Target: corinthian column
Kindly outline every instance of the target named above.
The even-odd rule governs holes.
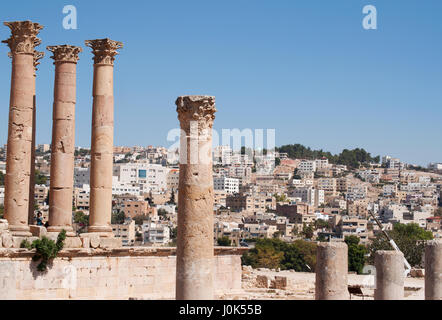
[[[181,129],[178,216],[177,260],[176,277],[176,300],[212,300],[214,295],[213,276],[214,243],[213,224],[213,187],[212,164],[212,128],[216,110],[214,97],[206,96],[184,96],[178,98],[176,102]]]
[[[5,217],[9,223],[9,227],[13,235],[22,236],[30,236],[28,221],[29,206],[33,205],[33,199],[29,199],[30,193],[30,181],[32,150],[33,124],[35,95],[34,59],[35,55],[35,47],[41,43],[37,36],[43,27],[37,23],[33,23],[29,21],[4,22],[11,30],[12,36],[3,42],[7,44],[11,51],[9,55],[12,59],[12,68],[8,132],[7,153],[7,164],[5,182]]]
[[[31,159],[30,178],[29,197],[30,201],[28,211],[28,224],[30,225],[34,224],[35,220],[34,214],[35,192],[35,155],[36,143],[35,139],[36,135],[36,90],[34,85],[34,95],[33,108],[32,131],[32,142],[31,149],[32,147]],[[34,53],[34,77],[36,77],[37,66],[41,63],[38,61],[44,57],[44,52],[40,52],[35,50]]]
[[[113,69],[115,57],[118,53],[117,50],[123,47],[123,43],[107,39],[98,39],[96,40],[86,40],[85,45],[91,47],[94,56],[93,103],[91,151],[90,190],[90,225],[87,231],[101,234],[99,236],[109,237],[113,237],[111,225],[112,195],[113,155],[113,129],[114,125],[113,118],[114,109],[113,86]]]
[[[64,45],[58,46],[48,46],[47,49],[53,53],[55,69],[53,119],[51,155],[51,165],[49,221],[48,232],[61,232],[63,229],[67,231],[67,235],[74,236],[72,225],[72,207],[74,168],[75,134],[75,114],[76,92],[76,64],[79,59],[78,54],[83,50],[79,47]]]

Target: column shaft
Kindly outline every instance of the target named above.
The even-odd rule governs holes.
[[[179,178],[178,223],[177,252],[176,295],[176,300],[212,300],[214,295],[213,276],[214,245],[213,222],[213,183],[211,150],[212,146],[212,126],[216,110],[214,97],[200,96],[179,97],[176,103],[181,127],[180,169]]]
[[[33,204],[33,199],[29,199],[30,195],[30,183],[32,148],[34,105],[35,93],[34,60],[34,49],[40,42],[36,36],[42,28],[39,24],[26,21],[6,22],[12,33],[11,37],[3,42],[8,44],[11,50],[12,65],[10,102],[7,150],[7,161],[5,183],[5,217],[9,223],[9,227],[13,235],[22,236],[27,236],[31,235],[28,224],[29,206]]]
[[[116,50],[122,48],[122,43],[107,39],[85,41],[87,45],[93,49],[94,59],[93,100],[92,123],[91,154],[90,187],[90,220],[89,232],[95,232],[100,234],[101,236],[112,237],[111,219],[112,205],[112,185],[113,163],[113,139],[114,117],[113,78],[113,62],[117,53]]]
[[[425,253],[425,300],[442,300],[442,240],[434,240],[428,242],[426,246]]]
[[[397,251],[377,251],[375,254],[376,280],[376,288],[374,294],[374,300],[402,300],[404,297],[404,282],[405,278],[404,257],[402,253]]]
[[[68,236],[74,236],[72,225],[72,208],[74,169],[75,135],[75,115],[76,93],[76,64],[78,60],[78,54],[82,48],[64,45],[65,46],[53,46],[46,48],[54,53],[52,57],[55,61],[54,99],[53,110],[53,120],[51,154],[51,173],[49,221],[48,232],[59,232],[66,229]]]
[[[348,283],[348,248],[346,244],[342,242],[332,242],[330,243],[322,243],[318,244],[317,249],[316,275],[315,294],[315,300],[349,300]]]

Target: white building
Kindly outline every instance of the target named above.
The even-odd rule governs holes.
[[[302,160],[299,165],[298,167],[298,171],[303,172],[310,173],[314,173],[316,170],[316,161],[304,160]]]
[[[162,224],[151,222],[144,222],[141,228],[142,228],[143,238],[143,242],[146,243],[161,245],[164,245],[170,242],[170,230],[168,226]]]
[[[113,175],[117,177],[119,182],[123,185],[131,184],[134,185],[138,185],[141,193],[147,193],[151,191],[157,193],[163,192],[167,190],[168,173],[170,169],[157,164],[143,163],[127,163],[123,164],[115,164],[113,170]]]
[[[90,168],[75,167],[74,170],[74,187],[79,188],[83,188],[83,185],[90,185]]]
[[[213,150],[213,162],[215,165],[222,164],[223,166],[230,165],[232,162],[232,150],[230,146],[224,145],[226,146],[216,146]]]
[[[302,202],[308,204],[308,205],[318,207],[325,203],[325,199],[324,190],[315,189],[311,187],[303,187],[301,188],[297,188],[289,192],[289,197],[292,198],[300,198]]]
[[[330,161],[326,158],[322,158],[320,159],[316,159],[315,161],[316,169],[323,169],[328,168],[330,167],[329,162]]]
[[[5,188],[4,187],[0,187],[0,205],[4,205]]]
[[[239,179],[234,178],[222,177],[214,177],[214,190],[220,191],[224,191],[229,194],[234,194],[239,193]]]

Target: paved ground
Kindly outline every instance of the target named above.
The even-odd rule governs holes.
[[[243,288],[243,292],[221,296],[220,299],[263,300],[313,300],[315,291],[315,273],[304,273],[289,271],[284,271],[278,272],[266,269],[253,269],[245,267],[243,270],[243,279],[242,284]],[[374,288],[374,276],[369,276],[349,274],[348,281],[350,285],[355,285],[360,286],[364,296],[358,296],[352,295],[352,300],[373,300]],[[405,299],[410,300],[424,300],[424,278],[412,278],[408,277],[405,282]],[[287,285],[286,289],[275,289],[262,287],[262,283],[256,282],[257,276],[266,276],[270,281],[274,280],[275,276],[283,277],[287,277]]]

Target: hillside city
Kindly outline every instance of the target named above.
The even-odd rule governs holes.
[[[422,237],[416,240],[426,240],[442,237],[440,198],[442,179],[442,163],[429,164],[427,168],[409,165],[396,158],[388,156],[372,158],[364,149],[346,150],[338,155],[312,150],[301,145],[288,145],[277,149],[274,153],[255,155],[250,150],[243,147],[241,151],[235,152],[228,146],[218,146],[213,149],[214,193],[214,245],[251,247],[268,244],[274,247],[275,243],[296,244],[301,252],[318,241],[347,241],[352,238],[356,247],[363,247],[362,255],[368,257],[370,248],[374,245],[385,249],[386,241],[373,217],[377,217],[386,231],[399,235],[403,225],[415,228]],[[178,152],[162,147],[137,147],[114,147],[112,225],[114,235],[121,238],[124,246],[175,246],[177,233],[177,206],[179,173]],[[73,210],[72,216],[74,229],[78,233],[87,232],[89,208],[89,185],[90,149],[76,147],[75,156]],[[43,225],[48,221],[50,161],[51,152],[49,143],[36,146],[35,214],[41,213]],[[280,263],[282,259],[264,259],[266,254],[253,251],[243,258],[243,263],[258,267],[277,267],[297,269],[297,271],[311,271],[308,255],[304,254],[301,265],[284,265]],[[0,215],[3,214],[6,145],[0,151]],[[412,248],[400,248],[415,267],[422,263],[421,257],[414,256]],[[363,265],[355,263],[354,270],[360,272]],[[395,238],[400,247],[405,245],[401,239]]]

